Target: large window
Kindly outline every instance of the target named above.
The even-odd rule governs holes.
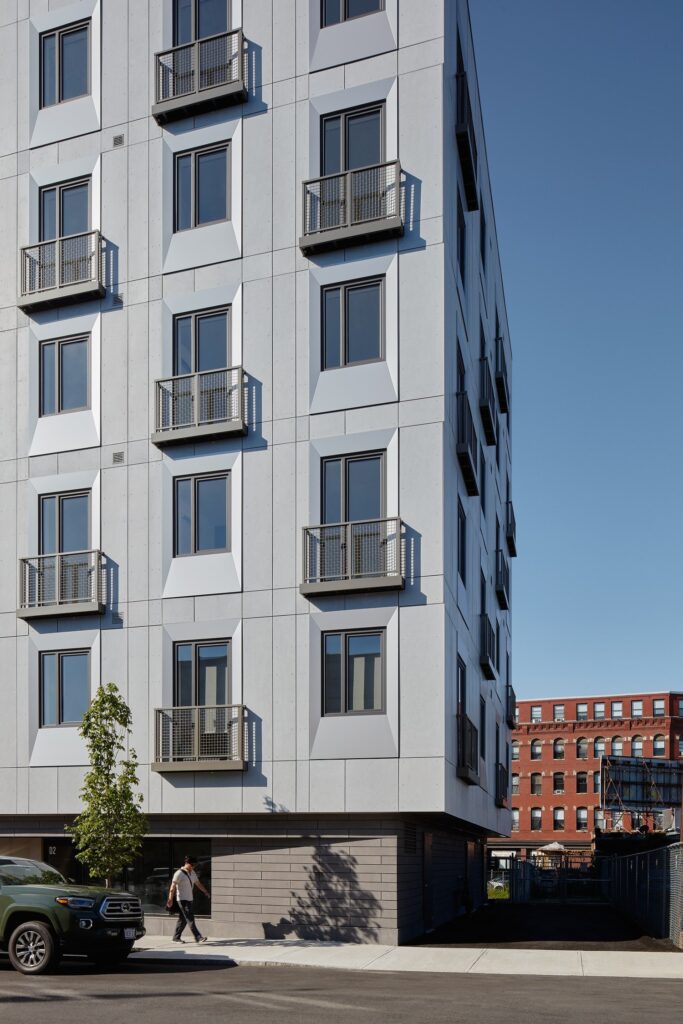
[[[482,759],[486,759],[486,702],[484,697],[480,696],[479,736],[479,752]],[[496,755],[496,762],[498,759],[498,755]]]
[[[611,701],[611,718],[619,718],[623,717],[623,701]]]
[[[175,231],[178,232],[209,224],[228,220],[230,216],[229,205],[229,145],[225,144],[176,155],[175,161]]]
[[[457,539],[458,569],[458,573],[463,585],[466,585],[467,579],[467,519],[465,511],[459,498],[458,501],[458,530]]]
[[[665,757],[665,745],[666,743],[665,736],[661,734],[654,735],[653,746],[653,756],[658,757]]]
[[[623,756],[623,741],[621,737],[616,736],[611,739],[611,754],[614,756]]]
[[[515,761],[519,760],[519,751],[520,749],[518,740],[513,739],[511,743],[511,760]]]
[[[228,14],[229,0],[174,0],[173,4],[174,16],[174,46],[189,43],[197,39],[201,39],[228,32]]]
[[[89,651],[42,652],[40,656],[40,727],[80,724],[90,702],[90,676]]]
[[[530,709],[530,722],[542,722],[542,705],[532,705]]]
[[[578,759],[588,759],[588,754],[589,746],[587,738],[579,738],[576,742],[576,755]]]
[[[230,312],[229,307],[181,314],[174,318],[174,349],[173,372],[175,376],[226,368],[230,366]]]
[[[466,284],[466,255],[467,249],[466,224],[462,201],[458,190],[457,203],[457,248],[458,268],[461,281],[464,289]]]
[[[576,776],[576,793],[583,794],[588,792],[588,772],[578,772]]]
[[[45,416],[89,408],[89,341],[87,337],[76,337],[43,342],[40,346],[40,415]]]
[[[89,550],[90,542],[90,492],[67,492],[66,493],[42,495],[40,499],[39,512],[39,543],[41,555],[83,552]]]
[[[43,109],[90,93],[89,41],[89,22],[74,24],[40,35],[40,105]]]
[[[39,230],[41,242],[64,238],[90,231],[91,224],[90,201],[90,179],[82,179],[65,182],[44,187],[40,191]],[[83,258],[80,251],[72,250],[70,245],[61,256],[66,260]]]
[[[654,699],[653,702],[653,715],[656,717],[663,717],[665,714],[665,700],[661,699]]]
[[[130,868],[126,869],[120,884],[126,891],[140,897],[145,914],[167,917],[166,902],[172,877],[176,870],[182,866],[186,854],[194,858],[196,873],[206,889],[211,893],[211,839],[186,839],[144,839],[140,854]],[[194,894],[194,911],[197,916],[209,916],[211,912],[211,899],[195,887]]]
[[[323,634],[323,671],[322,704],[324,715],[334,715],[383,712],[384,708],[383,655],[384,631],[343,631]]]
[[[565,708],[564,704],[553,704],[553,721],[564,721],[565,717]]]
[[[601,792],[601,771],[593,771],[593,792],[597,794]]]
[[[373,279],[328,286],[322,289],[322,370],[381,360],[383,356],[383,279]]]
[[[605,719],[605,702],[594,702],[594,717],[596,720]]]
[[[323,28],[338,24],[342,22],[384,10],[384,0],[321,0],[321,24]]]
[[[231,704],[231,687],[229,654],[230,648],[229,641],[224,639],[196,642],[181,642],[174,645],[174,707],[184,707],[224,706]]]
[[[520,787],[520,778],[518,773],[513,773],[511,777],[511,791],[512,795],[519,795]]]
[[[643,737],[639,735],[634,735],[631,740],[631,757],[643,757]]]
[[[530,789],[531,795],[538,796],[542,795],[542,773],[533,772],[530,777]]]
[[[181,556],[228,551],[230,547],[229,501],[230,497],[230,473],[191,477],[178,477],[175,481],[174,523],[174,556]]]
[[[563,772],[554,772],[553,775],[553,793],[560,794],[565,792],[565,777]]]
[[[512,831],[515,832],[519,831],[519,823],[520,819],[519,814],[519,808],[512,808],[511,815],[512,813]]]
[[[565,809],[562,807],[555,807],[553,810],[553,827],[554,831],[564,831],[565,825]]]
[[[542,755],[542,745],[541,741],[536,739],[531,742],[530,749],[530,754],[531,760],[540,760]]]
[[[588,811],[586,807],[578,807],[576,810],[576,831],[587,831],[588,825]]]
[[[531,831],[540,831],[542,827],[542,809],[538,807],[531,807]]]
[[[593,744],[593,756],[596,758],[602,758],[605,754],[605,739],[601,737],[595,737]]]
[[[332,524],[382,519],[384,513],[384,461],[382,453],[365,453],[324,459],[322,467],[322,520],[324,524]]]
[[[384,161],[383,105],[379,105],[340,112],[323,117],[321,124],[321,166],[323,175],[333,175],[345,171],[377,165]]]
[[[565,755],[565,741],[561,738],[556,738],[553,743],[553,759],[564,759]]]
[[[643,717],[643,702],[641,698],[637,700],[631,700],[631,717]]]
[[[577,721],[583,721],[587,720],[588,716],[588,707],[587,703],[577,703],[576,708],[576,717]]]

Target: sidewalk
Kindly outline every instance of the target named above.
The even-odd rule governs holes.
[[[136,945],[132,959],[136,961],[194,961],[257,966],[298,966],[367,971],[426,972],[532,976],[572,976],[662,979],[683,979],[683,955],[669,952],[642,952],[521,949],[401,947],[292,940],[236,940],[212,938],[201,946],[189,941],[179,946],[166,937],[147,936]]]

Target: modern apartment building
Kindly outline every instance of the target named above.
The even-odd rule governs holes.
[[[124,881],[142,897],[151,931],[169,928],[162,910],[170,872],[187,850],[195,855],[212,898],[197,905],[209,934],[335,936],[396,942],[482,899],[484,841],[509,832],[508,757],[514,698],[510,684],[510,557],[515,554],[510,438],[510,347],[467,4],[440,0],[18,0],[3,6],[0,115],[0,392],[0,607],[3,714],[0,718],[0,852],[33,853],[79,875],[64,828],[77,811],[86,758],[77,725],[99,683],[116,681],[131,706],[150,836]]]
[[[492,841],[491,847],[529,854],[538,847],[558,841],[568,849],[588,849],[598,827],[604,831],[632,830],[644,825],[658,827],[673,819],[673,815],[637,815],[624,810],[601,811],[601,760],[603,756],[683,759],[683,692],[657,692],[591,697],[521,700],[517,704],[518,717],[512,740],[512,839]]]

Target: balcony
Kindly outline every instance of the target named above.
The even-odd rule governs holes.
[[[456,124],[455,131],[466,202],[469,211],[477,210],[479,206],[477,183],[477,149],[474,123],[466,74],[464,71],[456,74],[457,104]]]
[[[479,494],[477,473],[478,457],[478,448],[477,437],[467,392],[458,392],[456,396],[457,400],[457,438],[456,451],[468,495],[475,496]]]
[[[399,518],[392,518],[317,526],[304,528],[303,545],[303,581],[300,587],[300,594],[307,596],[365,591],[386,591],[404,589],[404,556],[403,525]]]
[[[494,630],[487,613],[480,614],[480,665],[485,678],[492,680],[496,678],[496,638]]]
[[[457,776],[471,785],[479,785],[479,746],[478,731],[476,727],[465,713],[457,713],[458,737]]]
[[[244,38],[241,29],[196,40],[156,54],[155,58],[155,101],[151,113],[160,126],[179,119],[235,104],[243,103],[247,98],[247,89],[244,72]]]
[[[101,550],[91,550],[38,556],[21,559],[19,563],[19,606],[17,616],[23,619],[30,619],[53,616],[102,614],[106,602],[104,577]]]
[[[516,708],[516,695],[514,689],[511,684],[506,684],[506,721],[510,729],[514,729],[517,725]]]
[[[102,235],[96,230],[23,247],[20,251],[20,283],[21,293],[16,303],[24,312],[28,312],[91,299],[101,298],[105,293],[103,278]]]
[[[516,522],[512,500],[508,500],[506,504],[506,537],[508,552],[512,558],[517,555],[516,538]]]
[[[247,765],[245,726],[246,709],[244,705],[219,705],[215,706],[172,707],[155,710],[155,736],[154,759],[151,767],[154,772],[213,771],[244,771]]]
[[[155,420],[155,430],[150,440],[159,447],[170,444],[221,437],[238,436],[246,433],[244,410],[244,375],[241,367],[183,375],[156,381]]]
[[[495,801],[498,808],[503,808],[508,806],[508,771],[505,765],[498,763],[496,766],[496,778]]]
[[[298,243],[302,253],[307,256],[326,250],[382,239],[398,237],[404,233],[401,193],[401,168],[398,160],[309,180],[303,183],[303,234]]]
[[[495,588],[499,606],[501,609],[506,610],[510,608],[510,570],[508,561],[503,551],[500,548],[496,553],[496,575]]]
[[[510,398],[507,368],[504,345],[504,341],[501,336],[496,339],[496,369],[495,378],[499,404],[502,413],[509,413],[510,409]]]
[[[485,440],[488,446],[495,446],[497,437],[496,421],[497,417],[495,393],[488,358],[483,356],[480,360],[480,374],[479,407]]]

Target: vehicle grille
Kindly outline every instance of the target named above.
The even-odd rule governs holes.
[[[106,897],[101,906],[100,911],[101,916],[107,920],[119,920],[139,918],[142,916],[141,902],[139,898],[132,896],[123,895],[117,896]]]

